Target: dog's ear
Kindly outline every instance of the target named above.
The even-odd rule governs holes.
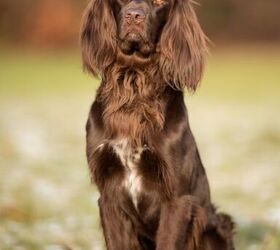
[[[204,61],[207,50],[207,38],[203,32],[198,22],[196,15],[192,6],[192,0],[176,0],[171,10],[166,24],[162,32],[160,43],[161,54],[160,57],[160,67],[164,80],[170,84],[174,88],[182,90],[186,87],[191,91],[195,91],[201,79],[204,67]]]
[[[91,0],[84,14],[82,21],[81,34],[81,38],[80,43],[81,45],[82,57],[84,69],[96,76],[101,73],[111,64],[114,59],[116,48],[115,40],[116,32],[116,25],[114,17],[108,0]]]

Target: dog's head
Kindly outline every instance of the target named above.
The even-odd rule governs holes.
[[[103,74],[109,66],[116,62],[120,61],[120,58],[125,59],[121,61],[134,66],[139,62],[144,64],[153,60],[158,66],[158,71],[165,82],[180,90],[187,86],[190,90],[195,90],[202,74],[204,63],[204,57],[206,50],[206,38],[198,22],[192,6],[191,0],[91,0],[84,15],[81,36],[82,57],[85,69],[96,75],[99,73]]]

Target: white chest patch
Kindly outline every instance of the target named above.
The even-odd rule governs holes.
[[[113,143],[113,147],[117,155],[119,156],[122,163],[126,169],[126,176],[123,183],[124,186],[127,190],[131,196],[133,202],[136,208],[137,208],[138,204],[138,196],[141,191],[141,184],[142,186],[141,176],[139,175],[139,171],[138,167],[142,152],[143,152],[144,148],[133,148],[126,139],[123,139],[116,141]]]

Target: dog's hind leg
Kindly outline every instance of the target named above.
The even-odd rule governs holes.
[[[199,250],[234,250],[233,238],[234,230],[234,223],[231,218],[231,217],[226,214],[216,214],[215,213],[214,218],[211,222],[211,224],[207,225],[207,227],[203,235],[201,243]]]

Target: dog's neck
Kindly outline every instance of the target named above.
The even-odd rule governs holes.
[[[163,93],[166,86],[162,86],[162,82],[157,75],[158,71],[155,64],[149,64],[145,67],[129,67],[115,64],[106,71],[106,78],[102,79],[102,83],[99,89],[97,97],[103,104],[104,109],[103,116],[106,133],[112,138],[121,137],[128,138],[134,145],[145,145],[152,136],[163,128],[164,120],[164,108]]]

